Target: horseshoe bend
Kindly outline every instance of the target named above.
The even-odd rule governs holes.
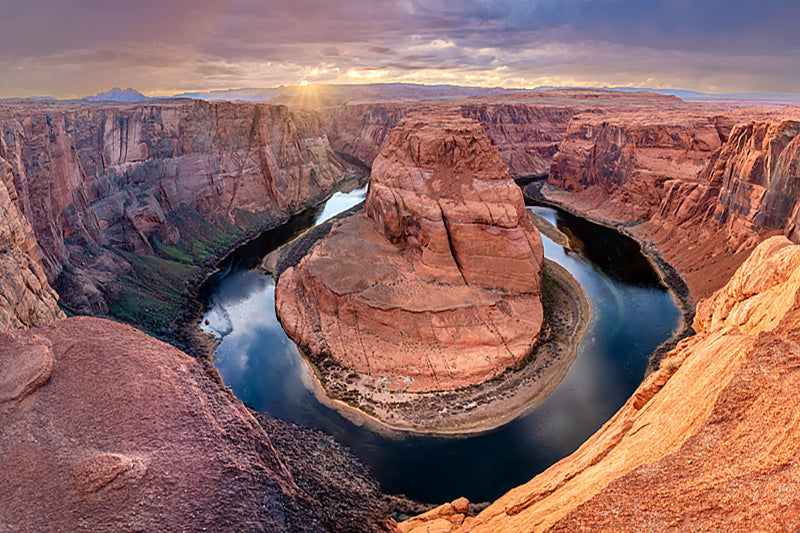
[[[6,491],[0,503],[0,531],[74,530],[367,531],[796,531],[800,526],[800,404],[797,399],[800,331],[800,174],[800,112],[797,108],[691,103],[669,96],[588,90],[558,90],[414,103],[408,99],[331,105],[318,110],[263,104],[169,100],[138,103],[4,101],[0,107],[0,480]],[[435,415],[445,406],[430,399],[457,395],[510,378],[557,352],[550,344],[558,310],[575,316],[571,335],[581,336],[581,288],[544,258],[542,234],[562,241],[570,254],[589,253],[575,234],[531,218],[522,196],[539,201],[607,225],[638,241],[682,306],[687,328],[652,359],[652,370],[607,421],[572,453],[489,503],[469,502],[460,494],[426,505],[388,496],[356,456],[323,431],[286,423],[250,409],[230,391],[210,359],[215,341],[201,334],[198,289],[227,252],[268,228],[278,229],[353,180],[363,180],[367,164],[371,175],[365,204],[292,240],[279,262],[275,304],[283,325],[320,371],[324,386],[391,425],[467,427],[473,421],[409,417],[424,402]],[[568,367],[571,357],[560,352],[557,367]],[[549,170],[530,186],[522,178]],[[492,404],[513,412],[513,401]],[[478,462],[461,469],[479,472]]]

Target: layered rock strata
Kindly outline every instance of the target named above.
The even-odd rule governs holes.
[[[555,186],[576,194],[583,200],[602,207],[604,214],[618,220],[628,222],[649,218],[656,213],[664,196],[665,182],[694,178],[701,171],[713,152],[722,145],[720,118],[689,114],[684,111],[661,112],[653,108],[652,112],[588,113],[577,116],[570,123],[566,136],[553,160],[548,181]]]
[[[778,230],[797,240],[796,225],[800,195],[800,123],[794,119],[774,122],[760,121],[741,124],[734,127],[726,143],[717,150],[693,184],[671,184],[657,217],[658,221],[675,225],[710,222],[724,230],[729,250],[755,246],[764,231]]]
[[[554,159],[549,182],[559,188],[544,191],[548,197],[580,213],[618,227],[658,250],[668,262],[678,269],[696,298],[708,296],[726,282],[759,241],[779,231],[793,237],[797,194],[795,190],[797,121],[784,119],[798,114],[797,110],[769,110],[749,109],[715,115],[661,113],[656,116],[631,113],[610,117],[579,115],[574,118],[568,135]],[[768,120],[751,121],[753,116]]]
[[[740,267],[727,285],[699,305],[694,327],[698,335],[681,342],[662,362],[659,370],[648,377],[615,416],[575,452],[526,484],[512,490],[474,518],[467,518],[460,527],[441,527],[441,531],[483,532],[496,531],[719,531],[796,531],[800,525],[800,493],[796,490],[800,476],[798,456],[800,405],[795,392],[800,385],[800,248],[781,236],[765,240]]]
[[[612,113],[640,108],[683,109],[689,108],[697,113],[697,108],[683,104],[678,98],[648,93],[626,93],[615,91],[589,90],[550,90],[528,92],[511,95],[474,97],[465,99],[443,99],[436,102],[437,107],[457,112],[466,118],[478,120],[482,125],[493,146],[498,149],[513,178],[546,174],[561,142],[565,137],[570,120],[578,113],[606,110]],[[401,100],[392,102],[356,102],[321,110],[326,132],[332,146],[338,151],[349,154],[370,166],[385,145],[392,129],[406,112],[418,108],[424,104]]]
[[[370,531],[386,530],[377,487],[342,449],[324,443],[331,439],[314,436],[308,442],[300,430],[287,431],[280,422],[268,421],[264,426],[226,389],[214,369],[130,327],[96,318],[71,318],[40,329],[0,334],[0,482],[3,486],[0,519],[4,531]],[[270,436],[291,440],[292,453],[287,459]],[[304,468],[299,457],[334,456]],[[310,471],[316,480],[305,479]]]
[[[0,281],[0,332],[46,325],[65,316],[58,306],[58,297],[48,283],[41,266],[38,246],[32,229],[26,218],[21,213],[18,196],[15,189],[10,165],[0,156]],[[2,149],[2,138],[0,138],[0,152]]]
[[[248,234],[286,219],[288,215],[323,197],[347,176],[347,166],[334,154],[321,127],[319,114],[277,106],[179,101],[157,103],[106,105],[74,104],[7,104],[0,106],[1,156],[8,162],[21,213],[29,220],[38,241],[45,273],[64,294],[67,307],[76,313],[111,314],[130,320],[145,319],[163,312],[181,295],[181,288],[205,259]],[[158,284],[157,276],[170,278],[170,284]]]
[[[519,188],[514,185],[496,150],[492,149],[479,123],[454,115],[434,115],[430,112],[406,116],[392,132],[389,142],[374,163],[364,215],[355,215],[335,225],[329,236],[311,250],[307,257],[281,275],[276,290],[276,308],[286,331],[316,359],[330,356],[340,365],[371,377],[377,387],[408,391],[450,390],[485,381],[512,367],[521,364],[533,348],[542,322],[542,308],[539,296],[543,253],[541,238],[526,213]]]

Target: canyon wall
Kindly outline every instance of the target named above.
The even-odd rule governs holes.
[[[567,104],[563,107],[512,102],[477,102],[458,105],[441,103],[438,108],[456,111],[466,118],[478,120],[482,125],[493,146],[497,148],[512,177],[520,177],[547,173],[551,160],[564,136],[568,122],[577,109],[575,105]],[[338,151],[354,156],[370,167],[386,143],[390,132],[407,112],[426,106],[422,104],[380,103],[347,105],[329,109],[323,111],[327,134],[333,147]]]
[[[502,160],[509,167],[511,178],[548,174],[552,160],[565,136],[571,119],[578,113],[608,111],[612,113],[637,109],[696,109],[674,97],[648,93],[627,93],[599,90],[549,90],[498,96],[415,101],[409,100],[353,103],[321,109],[326,132],[333,147],[338,151],[349,154],[370,166],[385,144],[391,130],[407,111],[434,107],[452,112],[480,122],[492,144],[500,153]]]
[[[650,218],[657,212],[665,194],[665,183],[684,180],[692,180],[699,174],[713,153],[724,141],[725,130],[718,123],[723,121],[720,117],[693,115],[680,111],[661,112],[655,109],[650,112],[586,113],[577,116],[571,121],[565,138],[553,160],[548,182],[575,195],[590,206],[602,208],[603,214],[623,222],[631,222]]]
[[[3,141],[1,156],[8,162],[20,209],[30,223],[38,241],[45,272],[71,311],[84,314],[111,314],[124,319],[146,321],[149,317],[162,318],[162,328],[187,281],[205,260],[249,234],[279,222],[322,197],[347,176],[349,168],[330,148],[318,114],[266,105],[171,101],[130,105],[24,104],[0,106],[0,129]]]
[[[578,104],[567,104],[562,107],[509,102],[483,102],[459,105],[459,111],[464,117],[478,120],[483,126],[492,145],[498,150],[503,161],[508,167],[512,178],[547,174],[553,157],[566,134],[567,126],[571,118],[578,110]]]
[[[38,246],[32,228],[21,212],[10,165],[0,156],[0,280],[0,331],[5,331],[44,326],[65,316],[58,306],[58,297],[48,283],[42,268]],[[0,138],[0,153],[4,153],[2,139]]]
[[[800,493],[796,490],[800,471],[797,457],[800,438],[800,404],[795,393],[800,384],[800,247],[779,235],[760,244],[723,289],[699,304],[694,326],[697,335],[681,342],[662,362],[658,371],[650,375],[610,421],[571,455],[525,484],[510,491],[474,518],[468,518],[459,526],[441,527],[441,531],[481,532],[594,531],[796,531],[800,525]]]
[[[681,224],[690,219],[692,210],[713,208],[712,221],[725,231],[729,248],[733,250],[756,243],[763,231],[778,230],[797,240],[795,225],[800,199],[800,122],[793,120],[776,122],[751,122],[734,127],[727,142],[714,155],[696,181],[712,193],[713,203],[705,206],[701,201],[695,208],[690,201],[681,201],[680,194],[670,197],[675,203],[665,202],[662,211],[663,219]],[[699,197],[708,197],[706,190]]]
[[[659,252],[683,276],[696,299],[707,296],[724,284],[761,239],[775,233],[784,233],[795,239],[797,155],[797,122],[785,117],[800,116],[800,110],[729,110],[721,115],[709,108],[706,112],[625,113],[613,115],[578,114],[570,124],[569,132],[554,158],[546,196],[578,212],[620,228]]]

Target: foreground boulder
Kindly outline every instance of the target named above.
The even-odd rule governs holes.
[[[309,444],[298,430],[270,420],[264,427],[221,383],[216,371],[181,352],[130,327],[100,319],[72,318],[41,329],[0,334],[0,484],[4,488],[0,504],[0,530],[5,531],[378,531],[383,530],[377,487],[365,482],[360,467],[340,475],[347,454],[337,446],[338,463],[333,450],[308,448],[327,446],[325,439],[313,434]],[[324,473],[317,464],[308,467],[314,479],[309,482],[298,463],[311,457],[323,457]],[[280,452],[271,435],[289,433],[279,438],[294,447],[288,455]]]
[[[335,224],[329,236],[319,244],[298,265],[282,273],[276,291],[277,312],[287,332],[316,359],[331,356],[339,365],[370,376],[376,384],[391,390],[424,391],[454,389],[485,381],[523,362],[534,346],[542,323],[540,291],[543,251],[541,239],[525,210],[522,196],[479,123],[454,114],[436,115],[432,110],[406,116],[391,133],[389,141],[374,163],[365,211]]]
[[[800,385],[800,248],[783,237],[774,237],[761,244],[730,281],[711,298],[699,304],[694,327],[699,334],[680,343],[610,421],[575,452],[526,484],[511,490],[476,517],[466,519],[460,527],[440,530],[477,531],[797,531],[800,526],[800,463],[797,458],[800,445],[800,404],[796,392]]]

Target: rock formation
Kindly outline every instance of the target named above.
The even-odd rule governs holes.
[[[278,314],[287,332],[316,359],[330,356],[342,366],[366,374],[390,390],[448,390],[488,380],[509,367],[519,365],[531,351],[542,323],[542,309],[539,297],[543,250],[540,236],[525,211],[520,190],[514,185],[496,150],[492,149],[479,123],[454,115],[435,115],[430,111],[406,116],[393,131],[388,143],[374,163],[365,213],[345,219],[294,268],[287,269],[279,279],[275,295]]]
[[[476,97],[465,99],[441,100],[436,102],[437,107],[457,112],[466,118],[478,120],[483,126],[493,146],[498,149],[513,178],[545,174],[549,171],[552,159],[567,132],[567,127],[572,117],[581,112],[605,110],[616,112],[644,107],[675,108],[687,107],[677,98],[648,93],[627,93],[597,90],[552,90],[509,95]],[[406,101],[355,103],[329,108],[322,111],[326,132],[331,144],[336,150],[353,156],[370,166],[386,143],[391,130],[405,113],[423,105]]]
[[[347,167],[330,149],[317,113],[294,111],[278,106],[180,101],[136,104],[4,104],[0,106],[1,156],[8,162],[20,210],[30,222],[37,237],[46,274],[64,294],[66,306],[75,312],[94,314],[114,313],[122,318],[137,319],[120,311],[141,304],[139,318],[158,313],[155,308],[179,297],[181,285],[208,256],[253,232],[286,219],[288,215],[319,199],[346,177]],[[146,299],[137,290],[148,281],[147,268],[160,270],[158,275],[177,278],[177,296],[154,287]],[[171,265],[150,258],[166,259]]]
[[[652,243],[681,274],[696,298],[706,297],[724,284],[762,238],[780,231],[792,236],[797,193],[792,177],[796,176],[797,122],[784,117],[799,115],[797,109],[784,111],[753,109],[721,112],[712,108],[704,111],[694,108],[690,110],[655,111],[602,115],[580,114],[570,123],[570,132],[554,158],[549,182],[560,189],[547,192],[548,196],[578,212],[622,228],[640,241]]]
[[[14,187],[10,165],[0,156],[0,281],[0,331],[5,331],[43,326],[65,316],[58,306],[58,297],[48,283],[41,266],[38,246],[31,227],[19,209],[19,198]],[[3,152],[3,140],[0,136],[0,152]]]
[[[625,222],[647,219],[655,214],[664,196],[665,182],[693,178],[702,170],[714,150],[720,147],[722,141],[717,123],[719,118],[688,114],[684,111],[667,111],[653,110],[649,112],[587,113],[578,116],[570,123],[565,139],[554,158],[548,181],[565,190],[576,193],[583,200],[602,207],[604,214]]]
[[[483,102],[459,105],[460,112],[464,117],[478,120],[484,127],[491,143],[498,150],[503,161],[509,168],[510,175],[515,178],[532,175],[541,175],[549,172],[552,159],[565,135],[569,121],[578,110],[576,105],[553,106],[542,104],[511,102]]]
[[[797,458],[800,435],[800,403],[795,392],[800,386],[800,348],[800,248],[781,236],[763,241],[725,287],[700,304],[694,326],[698,334],[680,343],[609,422],[575,452],[529,482],[508,492],[476,517],[466,519],[460,527],[436,530],[468,532],[521,531],[796,531],[800,526],[800,492],[796,491],[800,469]]]
[[[280,531],[382,531],[385,527],[376,484],[364,477],[362,467],[347,463],[346,452],[337,447],[338,459],[328,459],[334,454],[294,431],[291,448],[304,457],[327,457],[306,468],[319,478],[309,483],[296,457],[286,457],[273,441],[287,430],[272,420],[264,426],[226,389],[214,369],[130,327],[96,318],[72,318],[40,329],[0,334],[0,482],[4,488],[0,506],[0,522],[4,531]]]

